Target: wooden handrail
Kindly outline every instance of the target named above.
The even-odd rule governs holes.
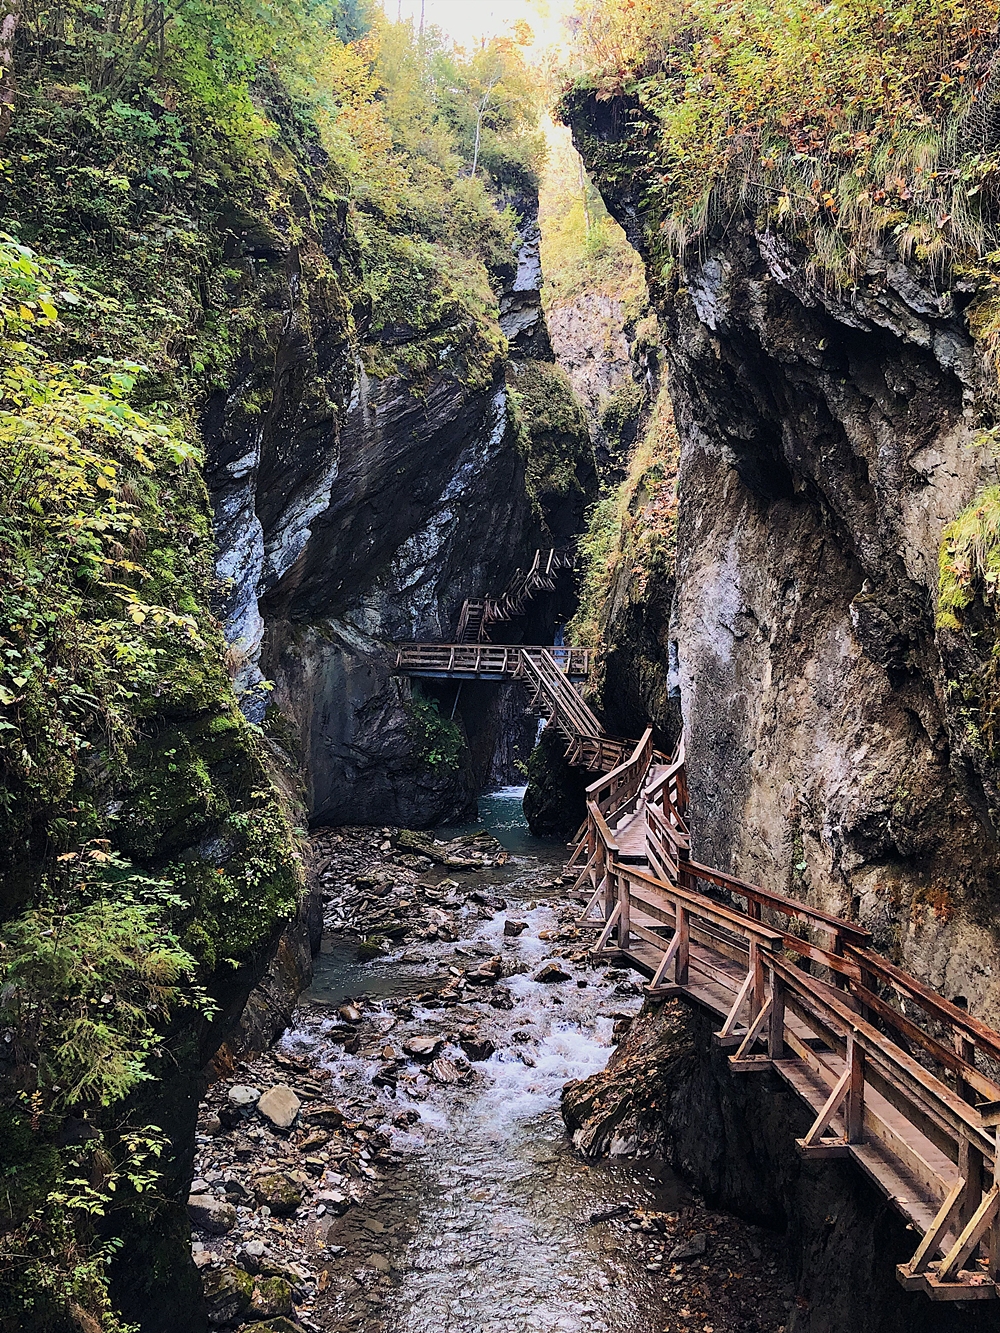
[[[710,881],[729,891],[789,916],[810,922],[836,933],[849,940],[865,943],[871,939],[871,932],[851,922],[775,892],[766,890],[724,872],[718,871],[694,861],[685,863],[684,871],[698,878]]]
[[[897,967],[883,957],[868,950],[849,945],[846,952],[857,961],[862,969],[905,996],[935,1019],[965,1034],[971,1041],[994,1059],[1000,1062],[1000,1034]]]
[[[902,1284],[940,1299],[961,1300],[1000,1294],[1000,1186],[987,1187],[1000,1166],[994,1128],[1000,1125],[999,1033],[870,949],[870,932],[853,922],[690,859],[685,768],[681,756],[656,775],[650,730],[636,746],[618,745],[619,761],[606,777],[590,784],[583,844],[591,853],[578,882],[590,875],[595,890],[584,917],[600,899],[602,932],[597,951],[615,950],[652,973],[651,994],[690,992],[724,1018],[719,1044],[739,1047],[731,1062],[734,1071],[776,1067],[813,1109],[815,1121],[798,1146],[806,1156],[858,1154],[857,1159],[924,1234],[913,1261],[897,1269]],[[633,822],[621,818],[639,807],[648,869],[637,865]],[[774,915],[804,922],[822,943],[761,919]],[[988,1250],[985,1275],[973,1261],[980,1240]],[[820,965],[833,982],[802,969],[810,963]],[[942,1208],[928,1224],[927,1195]],[[976,1067],[977,1051],[990,1060],[989,1068]],[[706,979],[691,984],[689,970]],[[752,1054],[761,1042],[768,1054]],[[672,965],[674,980],[663,983]]]

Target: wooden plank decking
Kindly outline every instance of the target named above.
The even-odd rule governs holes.
[[[691,861],[683,758],[668,766],[656,761],[648,732],[628,760],[588,789],[588,818],[570,864],[582,867],[573,890],[590,891],[581,921],[599,934],[594,951],[625,963],[649,978],[647,993],[654,998],[681,996],[710,1013],[720,1024],[715,1040],[729,1055],[734,1078],[772,1071],[807,1107],[812,1124],[795,1146],[806,1157],[853,1160],[921,1239],[911,1262],[898,1268],[900,1283],[939,1301],[996,1299],[1000,1274],[1000,1191],[993,1182],[998,1162],[996,1127],[1000,1119],[1000,1085],[976,1065],[976,1050],[995,1060],[999,1035],[872,952],[862,927]]]

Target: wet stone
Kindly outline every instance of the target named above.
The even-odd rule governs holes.
[[[292,1124],[301,1106],[301,1101],[294,1091],[286,1085],[277,1085],[270,1088],[260,1097],[256,1108],[259,1115],[279,1129],[288,1129]]]
[[[571,975],[567,972],[556,962],[551,962],[544,965],[533,977],[534,981],[548,984],[565,982],[571,979]]]

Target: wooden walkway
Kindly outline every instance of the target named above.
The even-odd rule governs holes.
[[[597,933],[594,951],[627,963],[648,977],[651,997],[683,996],[720,1020],[714,1041],[727,1051],[734,1076],[773,1070],[809,1108],[813,1122],[796,1147],[806,1157],[851,1159],[921,1237],[911,1261],[897,1269],[900,1283],[935,1300],[995,1300],[1000,1276],[1000,1240],[997,1129],[1000,1119],[1000,1035],[869,949],[869,933],[855,924],[697,863],[691,858],[684,753],[667,765],[653,751],[649,730],[624,762],[588,788],[588,813],[570,864],[581,868],[573,891],[590,890],[581,922]]]
[[[622,763],[634,750],[634,741],[607,736],[598,718],[585,702],[578,686],[588,679],[594,657],[590,649],[517,645],[408,643],[396,645],[396,670],[413,677],[465,680],[522,680],[530,687],[529,709],[547,718],[563,736],[570,761],[595,772],[606,772]]]
[[[812,1123],[796,1147],[806,1157],[851,1159],[921,1237],[911,1260],[897,1269],[900,1283],[935,1300],[993,1300],[1000,1291],[1000,1152],[1000,1035],[870,949],[870,934],[858,925],[696,862],[691,856],[684,747],[673,760],[653,749],[651,728],[638,743],[608,736],[578,689],[593,665],[587,650],[524,646],[406,644],[397,648],[397,670],[418,676],[524,680],[531,690],[531,705],[562,733],[570,761],[606,775],[587,788],[587,815],[569,865],[580,869],[572,892],[588,891],[581,922],[595,931],[594,953],[611,955],[646,975],[651,997],[684,996],[720,1021],[714,1041],[727,1051],[734,1076],[774,1071],[809,1108]]]

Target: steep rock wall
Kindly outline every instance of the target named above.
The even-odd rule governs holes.
[[[475,731],[477,759],[450,771],[428,767],[416,752],[408,711],[409,681],[393,675],[388,643],[401,640],[450,640],[464,599],[500,590],[539,545],[564,543],[579,524],[594,470],[585,433],[576,439],[572,420],[543,432],[534,403],[514,410],[509,389],[549,366],[552,356],[541,308],[536,203],[520,198],[520,247],[505,271],[492,343],[476,327],[455,326],[437,372],[419,374],[404,369],[442,329],[395,325],[374,331],[363,305],[347,301],[357,277],[348,234],[330,225],[305,245],[270,244],[268,274],[249,274],[260,302],[262,289],[273,291],[272,306],[285,312],[262,343],[248,345],[229,384],[217,392],[204,416],[209,481],[216,512],[220,576],[228,580],[226,621],[247,713],[258,722],[281,715],[279,738],[303,763],[311,817],[318,822],[346,819],[425,826],[469,813],[502,732],[516,721],[467,697],[456,711],[469,739]],[[310,247],[342,272],[342,283],[309,281]],[[402,370],[386,377],[367,370],[388,348]]]
[[[953,678],[962,665],[953,642],[934,633],[938,549],[943,528],[975,494],[985,461],[975,433],[991,409],[964,312],[972,290],[939,291],[895,259],[874,257],[864,283],[847,299],[817,284],[782,239],[746,225],[718,236],[676,269],[665,289],[659,271],[650,275],[659,311],[681,448],[676,592],[671,631],[691,773],[695,847],[698,857],[859,920],[873,930],[876,943],[951,997],[961,996],[983,1017],[998,1020],[993,777],[988,756],[972,741]],[[659,242],[644,230],[641,173],[622,173],[631,107],[582,101],[575,105],[577,142],[632,241],[651,256]]]

